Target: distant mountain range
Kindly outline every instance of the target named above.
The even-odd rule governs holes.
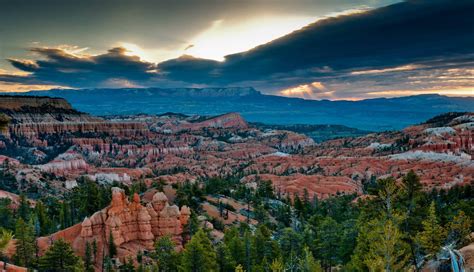
[[[105,89],[79,89],[73,90],[55,89],[47,91],[33,91],[16,95],[28,95],[61,97],[66,99],[78,110],[96,115],[133,114],[137,113],[158,114],[169,112],[204,115],[216,115],[231,112],[239,112],[247,121],[283,125],[306,124],[314,125],[325,124],[343,125],[363,130],[377,131],[390,130],[397,130],[413,124],[419,123],[436,115],[448,112],[474,112],[474,97],[450,97],[439,95],[421,95],[396,98],[382,98],[353,101],[308,100],[263,94],[252,88],[236,88],[187,88],[171,89],[149,88]]]

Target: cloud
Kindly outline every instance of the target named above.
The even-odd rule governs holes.
[[[9,59],[10,63],[16,68],[26,73],[22,75],[0,74],[0,81],[28,84],[47,84],[73,87],[134,86],[182,87],[193,86],[251,86],[268,93],[314,99],[328,98],[333,99],[347,98],[354,99],[371,97],[375,94],[386,95],[388,91],[401,90],[413,91],[434,90],[468,90],[474,86],[473,77],[462,72],[474,68],[474,37],[472,33],[474,2],[467,0],[450,1],[444,0],[421,0],[404,2],[373,10],[352,12],[318,21],[292,33],[247,51],[226,56],[223,62],[186,55],[156,64],[144,60],[136,55],[142,55],[139,47],[129,51],[124,47],[117,47],[98,55],[89,55],[79,48],[52,48],[36,47],[30,50],[39,56],[38,60]]]
[[[156,64],[141,60],[139,57],[128,55],[126,49],[122,47],[118,47],[110,49],[106,53],[97,55],[76,54],[62,48],[53,48],[37,47],[30,50],[43,59],[37,60],[25,60],[9,59],[9,62],[16,68],[32,74],[24,76],[0,75],[0,80],[13,82],[53,84],[74,87],[95,87],[109,84],[113,80],[125,80],[133,84],[149,80],[155,76],[156,72]]]
[[[407,71],[423,68],[423,66],[419,65],[405,65],[401,66],[388,68],[378,69],[368,70],[364,70],[354,71],[350,73],[353,75],[358,75],[373,74],[386,73],[390,72]]]

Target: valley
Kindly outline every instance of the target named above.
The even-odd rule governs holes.
[[[127,264],[129,257],[133,266],[153,263],[153,255],[142,256],[143,263],[132,258],[154,250],[156,241],[168,236],[179,251],[183,250],[197,227],[208,230],[213,242],[226,241],[229,230],[246,226],[253,232],[274,230],[279,236],[291,230],[302,231],[311,219],[319,222],[312,227],[333,224],[322,219],[333,220],[342,228],[354,229],[355,219],[371,199],[381,197],[373,192],[379,190],[381,181],[392,181],[396,184],[404,184],[408,178],[415,176],[421,187],[419,194],[426,194],[428,199],[436,192],[461,191],[461,201],[472,201],[471,190],[474,178],[474,114],[469,112],[448,113],[398,131],[368,132],[339,127],[333,128],[358,135],[315,142],[311,137],[296,132],[324,131],[324,127],[280,126],[248,123],[238,112],[209,116],[168,113],[159,115],[143,114],[96,116],[75,110],[66,100],[58,98],[18,96],[0,96],[0,112],[5,122],[0,139],[2,174],[0,181],[0,196],[17,209],[29,202],[34,214],[40,202],[45,204],[53,222],[60,224],[42,225],[37,244],[42,255],[59,237],[68,242],[76,254],[85,258],[87,248],[93,244],[100,249],[94,254],[92,267],[97,271],[115,257],[116,267]],[[321,265],[326,268],[349,263],[352,251],[338,255],[337,261],[319,254]],[[81,196],[91,198],[94,191],[101,194],[90,208],[82,207]],[[349,206],[359,202],[360,208],[350,207],[348,218],[343,218],[344,211],[331,215],[330,210]],[[117,251],[113,257],[104,253],[112,240]],[[13,256],[16,250],[10,246],[7,255]],[[352,247],[356,247],[356,240],[351,240]]]

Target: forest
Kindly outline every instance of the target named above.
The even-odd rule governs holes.
[[[326,199],[310,198],[306,192],[302,195],[286,195],[274,190],[269,181],[259,180],[257,188],[252,189],[240,183],[238,177],[209,178],[198,182],[173,185],[176,191],[175,204],[188,206],[193,210],[183,238],[187,241],[182,251],[177,252],[171,238],[164,235],[156,241],[154,251],[141,253],[118,265],[113,260],[117,251],[111,236],[104,262],[103,271],[405,271],[409,269],[417,271],[431,261],[440,261],[440,269],[451,270],[446,258],[451,251],[469,243],[469,236],[473,229],[472,221],[474,214],[474,185],[456,186],[448,190],[424,190],[415,172],[408,172],[400,181],[390,178],[373,180],[365,186],[367,194],[361,196],[353,195],[339,195]],[[93,243],[86,245],[85,257],[76,256],[69,244],[60,239],[56,241],[43,256],[39,256],[35,238],[49,234],[73,225],[108,205],[111,197],[110,188],[119,184],[103,186],[84,178],[77,181],[79,185],[62,198],[46,197],[35,200],[34,208],[25,195],[21,194],[19,206],[13,209],[11,201],[5,198],[0,199],[0,251],[4,250],[8,241],[14,237],[16,241],[16,252],[9,262],[41,271],[94,271],[95,257],[99,248]],[[215,228],[224,232],[223,239],[215,240],[196,218],[200,215],[207,216],[200,206],[206,195],[219,195],[233,198],[254,208],[246,212],[248,221],[230,226],[225,225],[217,218],[210,218]],[[129,195],[146,191],[146,186],[139,181],[130,187],[122,186]],[[222,213],[231,208],[219,202],[219,208]],[[164,184],[155,182],[154,187],[160,189]],[[259,224],[250,224],[250,219],[255,219]],[[7,260],[6,254],[2,254],[2,259]],[[3,174],[2,179],[9,178]]]

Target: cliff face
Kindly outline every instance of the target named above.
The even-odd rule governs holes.
[[[47,107],[64,110],[73,110],[72,106],[63,98],[58,98],[30,96],[14,96],[0,95],[0,109],[5,110],[19,111],[34,108],[43,108]]]
[[[200,130],[206,128],[213,128],[244,129],[248,128],[247,122],[237,113],[230,113],[226,114],[207,119],[199,122],[187,123],[182,125],[177,128],[179,130]]]
[[[9,123],[13,124],[32,123],[55,122],[71,121],[80,122],[84,122],[94,120],[98,120],[100,119],[74,110],[70,104],[64,99],[58,98],[27,96],[0,96],[0,113],[8,117]]]
[[[96,267],[100,268],[102,264],[103,254],[107,254],[107,248],[109,241],[109,235],[112,234],[114,242],[118,250],[117,258],[124,262],[127,256],[136,256],[139,251],[152,250],[155,241],[160,237],[169,235],[174,241],[179,251],[183,245],[183,228],[190,216],[190,209],[185,206],[180,208],[174,205],[170,206],[167,197],[161,192],[156,193],[150,202],[142,204],[138,195],[134,195],[132,201],[129,201],[123,190],[118,188],[112,188],[112,200],[109,206],[95,213],[89,218],[85,218],[83,222],[61,231],[53,234],[47,237],[42,237],[38,239],[38,244],[40,252],[44,252],[51,244],[55,240],[62,238],[69,242],[77,254],[84,256],[85,252],[86,242],[92,243],[95,240],[98,246],[98,255],[94,257],[96,261]]]

